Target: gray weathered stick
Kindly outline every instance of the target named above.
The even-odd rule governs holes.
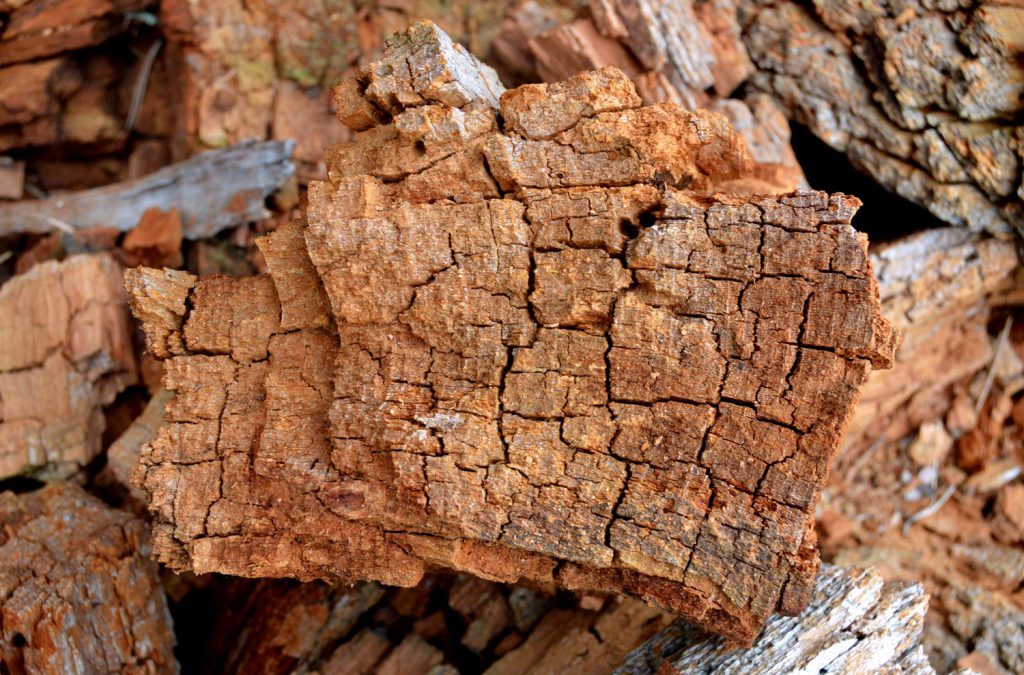
[[[812,601],[802,614],[796,617],[776,616],[769,620],[760,636],[750,649],[721,651],[722,642],[682,622],[673,624],[630,653],[615,672],[620,675],[664,673],[840,673],[895,672],[932,673],[920,644],[928,597],[920,585],[900,582],[884,582],[873,570],[841,568],[825,564],[818,576]]]
[[[176,207],[180,210],[186,238],[193,239],[208,237],[226,228],[265,217],[264,199],[280,186],[295,171],[291,159],[293,141],[256,142],[246,141],[225,149],[203,153],[183,162],[166,167],[144,178],[80,192],[55,194],[44,200],[29,200],[0,205],[0,236],[17,233],[42,233],[60,229],[106,226],[125,231],[135,227],[143,212],[154,207],[166,210]]]

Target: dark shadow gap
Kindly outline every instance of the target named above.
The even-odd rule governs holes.
[[[890,241],[928,229],[951,226],[933,215],[924,208],[888,191],[869,176],[854,168],[844,154],[832,148],[802,125],[791,123],[792,147],[811,187],[829,192],[841,192],[858,197],[864,204],[853,219],[853,224],[858,230],[867,234],[872,244]]]

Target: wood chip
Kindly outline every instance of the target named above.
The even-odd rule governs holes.
[[[100,450],[105,421],[102,407],[110,404],[121,390],[136,381],[136,365],[131,340],[119,265],[107,254],[73,256],[62,262],[51,261],[38,264],[27,273],[16,276],[0,287],[0,477],[42,471],[48,476],[67,475],[92,460]]]

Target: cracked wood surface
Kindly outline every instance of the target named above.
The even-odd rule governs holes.
[[[808,185],[790,145],[788,121],[771,97],[759,92],[740,98],[727,98],[753,69],[741,40],[735,3],[727,1],[706,2],[647,0],[597,0],[589,3],[591,14],[563,24],[555,9],[528,2],[519,4],[510,12],[494,45],[498,61],[533,78],[551,82],[567,79],[579,71],[614,66],[629,75],[645,104],[672,102],[689,109],[706,108],[724,114],[744,140],[754,163],[753,168],[727,188],[730,192],[757,194],[787,193]]]
[[[844,195],[805,192],[776,197],[706,196],[751,171],[746,146],[722,115],[665,104],[643,107],[630,81],[615,68],[583,73],[562,83],[503,90],[495,75],[427,22],[392,40],[381,59],[336,88],[339,118],[359,133],[327,155],[329,182],[311,184],[308,228],[297,221],[262,242],[271,275],[237,279],[138,269],[125,276],[153,354],[165,359],[166,424],[140,458],[135,480],[149,494],[157,557],[177,569],[412,585],[433,565],[503,581],[530,580],[584,590],[609,590],[639,596],[739,642],[750,642],[771,612],[797,613],[807,601],[818,565],[813,532],[813,506],[870,365],[890,364],[897,335],[882,317],[864,239],[848,224],[859,203]]]
[[[119,266],[108,254],[73,256],[62,262],[51,261],[37,265],[28,273],[14,277],[0,288],[0,478],[36,471],[57,476],[69,474],[88,463],[102,450],[101,441],[106,422],[103,411],[125,387],[135,383],[137,375]]]
[[[756,68],[749,85],[774,96],[792,119],[808,126],[811,131],[888,189],[919,204],[947,223],[1003,234],[1024,228],[1022,157],[1021,96],[1024,91],[1024,69],[1021,65],[1023,8],[1012,3],[966,2],[849,3],[832,0],[815,0],[810,7],[784,0],[745,0],[740,3],[743,40]]]
[[[712,673],[733,674],[758,673],[764,675],[790,673],[850,674],[879,672],[933,674],[921,644],[928,598],[920,585],[903,582],[885,582],[875,571],[824,565],[817,580],[811,601],[801,615],[794,617],[773,617],[751,648],[723,653],[720,642],[681,622],[675,623],[630,653],[614,672],[618,675],[674,675],[678,673],[708,674]]]
[[[6,491],[0,497],[0,668],[12,675],[27,673],[177,673],[171,618],[155,562],[150,561],[145,523],[129,514],[112,509],[71,483],[59,482],[20,496]]]

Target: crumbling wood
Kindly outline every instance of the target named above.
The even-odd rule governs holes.
[[[524,672],[549,673],[608,673],[623,660],[634,646],[653,636],[674,618],[668,613],[629,598],[608,599],[600,612],[582,610],[554,609],[546,613],[528,635],[523,644],[504,655],[486,670],[487,675],[513,675]]]
[[[749,75],[751,68],[739,36],[734,7],[728,2],[693,3],[688,1],[665,3],[652,0],[601,0],[590,4],[593,18],[585,17],[560,25],[553,10],[544,11],[533,2],[522,3],[513,10],[495,41],[496,54],[512,59],[512,69],[524,70],[525,49],[537,64],[536,76],[550,83],[565,79],[579,71],[614,66],[629,75],[645,103],[675,102],[689,109],[706,108],[725,114],[744,139],[755,165],[754,170],[731,190],[753,194],[785,193],[808,186],[789,143],[788,121],[771,98],[763,95],[748,96],[745,100],[725,98]]]
[[[129,514],[106,506],[71,483],[59,482],[20,496],[8,491],[0,494],[0,579],[0,666],[7,674],[83,672],[172,673],[177,671],[173,650],[175,640],[167,604],[155,564],[148,558],[145,523]]]
[[[187,161],[166,167],[141,179],[79,192],[56,194],[42,200],[28,200],[12,203],[0,203],[0,235],[22,232],[43,233],[59,229],[107,226],[126,231],[135,227],[144,213],[151,208],[167,211],[179,209],[186,239],[196,239],[212,236],[220,230],[262,218],[266,215],[265,199],[293,173],[290,142],[244,142],[230,148],[201,154]]]
[[[682,622],[675,623],[632,652],[614,672],[623,675],[665,675],[679,673],[864,673],[893,672],[934,673],[920,644],[928,598],[919,585],[901,582],[884,582],[875,571],[824,565],[818,577],[810,603],[798,617],[772,617],[751,648],[722,653],[721,642]]]
[[[400,3],[352,3],[314,4],[293,0],[254,3],[237,0],[210,0],[199,4],[185,0],[166,0],[161,3],[161,19],[169,38],[182,104],[179,119],[185,141],[192,150],[215,148],[251,137],[296,140],[294,156],[300,181],[323,177],[323,149],[351,138],[351,131],[333,122],[332,101],[328,91],[356,65],[378,58],[386,37],[419,19],[432,19],[465,43],[482,59],[488,55],[492,38],[510,6],[506,0],[456,0],[439,4],[434,0],[407,0]]]
[[[338,87],[338,115],[359,134],[328,157],[329,182],[311,185],[308,230],[276,233],[264,247],[271,276],[194,279],[180,273],[131,269],[126,281],[154,354],[167,360],[164,386],[174,393],[162,430],[141,456],[136,481],[150,496],[156,555],[175,569],[414,585],[428,566],[444,566],[501,581],[529,580],[583,590],[610,590],[640,596],[739,642],[751,641],[772,611],[798,612],[807,601],[817,564],[812,526],[814,504],[865,376],[892,359],[896,335],[880,314],[863,238],[848,225],[858,201],[809,191],[780,197],[702,196],[740,181],[752,167],[742,142],[723,116],[664,105],[643,107],[629,79],[615,69],[584,73],[563,83],[525,86],[503,94],[497,77],[430,24],[419,24],[391,43],[383,58]]]
[[[119,266],[109,255],[75,255],[64,261],[41,263],[25,274],[16,276],[0,287],[0,479],[26,472],[42,472],[49,476],[65,475],[88,463],[101,449],[101,438],[105,425],[103,406],[110,404],[119,391],[136,381],[136,368]]]
[[[922,423],[941,416],[950,408],[952,394],[948,386],[982,369],[993,357],[986,325],[1000,293],[1019,284],[1019,260],[1015,244],[955,228],[941,228],[916,234],[878,248],[871,257],[878,278],[883,315],[904,334],[893,369],[873,372],[866,383],[848,433],[841,460],[847,467],[879,439],[894,441],[913,431]]]
[[[820,139],[846,154],[852,163],[890,190],[918,204],[948,223],[1005,234],[1015,227],[1024,232],[1020,111],[1024,80],[1020,38],[1024,9],[1018,5],[974,2],[946,5],[927,2],[855,4],[825,0],[816,0],[812,9],[794,1],[747,0],[744,4],[744,41],[757,70],[750,80],[752,86],[773,95],[793,119],[808,126]]]

